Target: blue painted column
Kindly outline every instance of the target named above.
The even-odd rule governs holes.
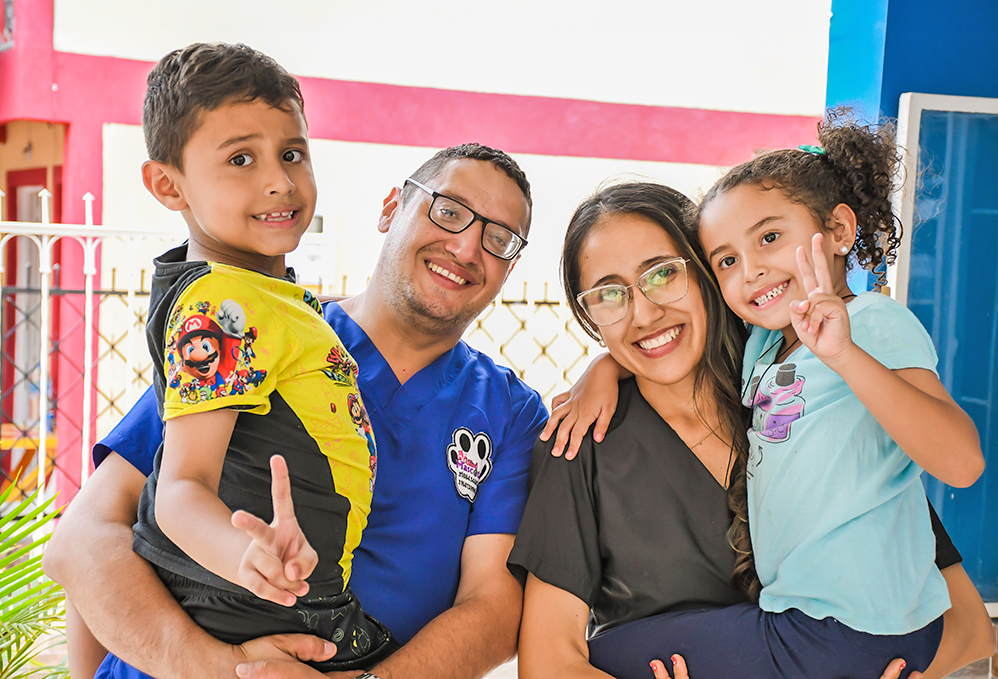
[[[931,180],[923,182],[916,199],[921,220],[915,225],[908,302],[928,331],[940,353],[939,376],[956,401],[972,416],[979,431],[988,467],[982,478],[969,489],[953,489],[928,476],[924,477],[927,492],[964,557],[964,567],[986,600],[998,602],[998,320],[998,280],[993,273],[998,254],[998,117],[930,112],[923,115],[920,146],[933,160]],[[826,105],[852,105],[866,121],[896,116],[902,92],[998,98],[998,1],[984,0],[832,0]]]
[[[880,111],[887,28],[888,0],[833,0],[829,37],[829,52],[826,94],[826,106],[851,105],[865,120],[877,120]]]
[[[998,3],[993,0],[886,0],[833,0],[829,39],[829,58],[826,94],[826,106],[849,104],[862,112],[864,118],[874,120],[879,113],[894,118],[897,114],[900,95],[906,91],[965,96],[998,97]]]

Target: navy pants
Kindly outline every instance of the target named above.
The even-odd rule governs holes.
[[[934,657],[942,635],[943,622],[941,617],[920,630],[899,636],[874,635],[856,631],[830,618],[816,620],[794,609],[779,613],[767,613],[751,603],[722,608],[668,613],[628,623],[600,633],[589,640],[590,663],[618,679],[653,679],[650,660],[660,659],[671,673],[671,654],[680,654],[686,660],[691,679],[878,679],[891,660],[902,657],[907,663],[902,679],[915,670],[924,671]]]

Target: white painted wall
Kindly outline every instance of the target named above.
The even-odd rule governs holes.
[[[155,61],[169,51],[195,41],[244,42],[271,55],[296,75],[485,92],[561,97],[614,102],[768,113],[818,115],[824,104],[831,0],[618,0],[614,3],[559,0],[505,0],[498,2],[459,0],[359,2],[355,0],[173,0],[165,4],[128,0],[55,0],[54,41],[56,50]]]
[[[505,0],[501,3],[464,0],[349,2],[342,0],[288,0],[280,4],[258,0],[172,0],[165,5],[119,0],[55,0],[54,44],[57,50],[154,61],[169,51],[195,41],[241,41],[269,53],[294,74],[348,80],[509,94],[563,97],[612,102],[782,114],[819,115],[823,107],[831,0],[699,0],[619,0],[613,3],[570,3],[564,0]],[[289,258],[306,284],[323,283],[328,291],[356,294],[365,286],[383,240],[375,228],[384,196],[437,149],[312,140],[312,157],[319,189],[317,214],[324,216],[325,230],[350,240],[330,253],[315,245],[301,248]],[[643,176],[662,181],[693,196],[709,187],[723,168],[655,162],[519,155],[517,159],[532,182],[535,206],[530,242],[502,295],[519,300],[527,282],[529,299],[550,299],[562,299],[557,266],[565,227],[576,204],[608,177]],[[494,337],[473,328],[468,339],[498,360],[528,369],[528,381],[548,397],[576,376],[589,360],[580,352],[590,345],[545,306],[499,308],[491,320]],[[140,127],[111,124],[104,126],[103,224],[185,228],[181,220],[154,201],[142,187],[139,169],[146,156]],[[534,339],[525,336],[502,348],[518,323],[512,315],[526,309],[550,326],[544,331],[562,360],[560,368],[532,358],[529,367],[502,358],[500,350],[535,357]],[[146,272],[163,244],[152,243],[135,258]]]

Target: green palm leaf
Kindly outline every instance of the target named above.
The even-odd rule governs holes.
[[[16,488],[16,480],[0,496],[0,507],[5,510],[0,519],[0,679],[68,677],[66,666],[44,667],[37,660],[38,654],[46,648],[43,639],[55,634],[57,639],[64,631],[64,595],[60,587],[43,574],[40,555],[31,555],[48,540],[48,535],[35,539],[31,536],[55,517],[55,512],[50,510],[54,498],[35,506],[38,492],[16,505],[6,502]]]

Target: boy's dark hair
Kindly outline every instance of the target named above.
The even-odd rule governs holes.
[[[501,150],[477,143],[466,143],[440,150],[411,174],[410,178],[425,184],[430,184],[446,164],[453,160],[470,159],[488,162],[514,180],[523,194],[530,209],[526,226],[527,233],[522,235],[526,236],[529,232],[530,220],[532,216],[532,201],[529,181],[523,171],[512,157]],[[417,189],[407,184],[403,190],[403,201]]]
[[[230,103],[262,101],[275,108],[290,112],[296,103],[304,118],[304,105],[298,81],[272,58],[243,44],[196,43],[172,52],[163,57],[148,76],[147,91],[143,107],[143,129],[149,159],[174,166],[182,172],[184,147],[199,125],[203,114]]]
[[[694,216],[697,223],[703,209],[714,198],[742,184],[755,185],[765,190],[779,189],[791,200],[807,207],[818,225],[826,225],[836,204],[845,203],[857,216],[857,239],[853,249],[860,265],[872,271],[883,262],[892,263],[902,235],[902,226],[892,208],[892,195],[900,159],[894,139],[894,127],[886,121],[874,127],[859,123],[848,108],[840,107],[828,110],[818,126],[818,138],[824,153],[814,153],[797,149],[784,149],[761,155],[732,169],[708,191]]]
[[[705,308],[707,323],[703,356],[694,371],[694,404],[699,416],[701,404],[709,404],[716,407],[721,429],[718,433],[732,440],[733,466],[728,491],[728,503],[735,517],[727,538],[738,555],[731,581],[755,600],[761,587],[755,570],[747,519],[746,469],[749,447],[745,432],[750,426],[748,410],[742,406],[738,386],[741,382],[742,361],[747,334],[746,326],[727,306],[693,227],[686,219],[693,208],[693,202],[680,192],[655,182],[625,182],[603,186],[578,206],[567,228],[561,261],[562,280],[570,310],[585,332],[596,340],[600,338],[598,327],[589,319],[576,297],[581,291],[581,253],[589,236],[603,225],[606,219],[615,216],[633,215],[645,218],[663,229],[679,248],[678,255],[688,260],[688,275],[698,283]]]

